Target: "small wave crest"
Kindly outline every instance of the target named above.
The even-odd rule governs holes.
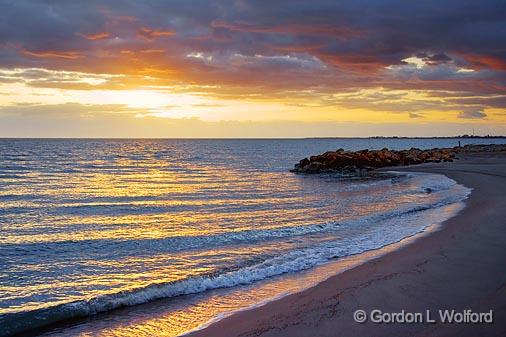
[[[318,231],[330,231],[339,226],[361,227],[361,235],[342,238],[291,251],[278,256],[271,256],[254,263],[216,271],[211,274],[194,276],[178,281],[152,284],[146,287],[98,296],[94,298],[56,305],[35,310],[0,315],[1,336],[6,336],[41,327],[61,321],[89,316],[116,309],[145,303],[159,299],[204,292],[208,290],[250,284],[257,281],[287,273],[301,271],[327,262],[335,258],[357,254],[396,242],[422,231],[433,222],[427,223],[425,212],[437,211],[439,208],[459,203],[469,195],[471,190],[459,185],[459,189],[433,202],[419,205],[407,205],[394,211],[376,214],[340,223],[330,223],[321,225],[305,226],[301,228],[285,229],[277,235],[301,235]],[[422,184],[416,184],[422,188],[429,188],[439,191],[447,189],[455,185],[455,181],[447,181],[443,183],[435,177],[422,177]],[[404,224],[413,216],[426,225],[409,227]],[[443,221],[447,218],[441,218],[441,212],[434,212],[440,215],[437,221]],[[268,231],[265,235],[276,235],[276,232]],[[251,239],[251,232],[244,236]],[[379,222],[383,226],[376,226]]]

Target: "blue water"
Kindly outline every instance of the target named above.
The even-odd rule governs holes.
[[[443,176],[424,174],[413,174],[369,180],[344,180],[333,175],[318,176],[296,175],[288,171],[296,162],[307,156],[341,148],[349,150],[390,148],[395,149],[456,146],[458,139],[326,139],[280,140],[21,140],[2,139],[0,143],[0,324],[3,329],[0,335],[75,317],[85,317],[119,308],[187,294],[202,294],[218,288],[231,288],[251,284],[282,275],[312,268],[334,259],[378,248],[419,232],[432,223],[443,221],[469,193],[468,189]],[[183,315],[194,315],[192,322],[174,319],[166,335],[175,335],[193,328],[203,314],[198,312],[190,304],[181,309]],[[461,140],[462,144],[503,142],[499,140]],[[64,330],[63,335],[87,335],[90,331],[80,330],[72,332]],[[118,332],[99,330],[92,335],[126,335]],[[213,316],[223,310],[215,306]],[[243,305],[239,298],[233,307]],[[134,335],[144,335],[140,329]]]

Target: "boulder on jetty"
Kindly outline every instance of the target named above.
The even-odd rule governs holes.
[[[291,172],[306,173],[327,173],[334,172],[346,175],[352,175],[361,174],[381,167],[415,165],[423,163],[438,162],[452,162],[458,153],[485,152],[495,152],[506,151],[506,145],[467,145],[463,147],[445,148],[436,148],[428,150],[423,150],[416,148],[398,151],[385,148],[378,150],[363,150],[354,152],[341,149],[334,151],[329,151],[322,154],[303,159],[291,170]]]

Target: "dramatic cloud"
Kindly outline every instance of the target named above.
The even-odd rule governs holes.
[[[172,94],[183,93],[209,101],[184,102],[184,108],[206,104],[210,108],[206,118],[214,114],[229,118],[233,106],[244,119],[245,111],[230,101],[294,107],[294,119],[302,118],[300,110],[305,106],[307,117],[317,120],[349,118],[343,110],[360,111],[365,121],[379,119],[377,112],[396,114],[415,124],[427,120],[466,119],[479,124],[484,117],[470,117],[473,111],[484,114],[490,122],[503,123],[506,87],[506,2],[499,0],[480,2],[472,0],[432,0],[416,2],[396,0],[362,1],[302,0],[259,1],[247,0],[143,1],[124,0],[61,1],[39,0],[14,1],[0,0],[0,91],[34,96],[34,88],[62,90],[62,96],[68,95],[67,101],[78,101],[84,95],[75,91],[118,90],[150,90]],[[1,95],[0,105],[12,105],[8,95]]]

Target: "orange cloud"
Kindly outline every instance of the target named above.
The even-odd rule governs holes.
[[[88,34],[80,33],[76,34],[78,35],[85,38],[85,39],[92,40],[100,40],[108,38],[110,35],[110,33],[106,32],[100,32],[93,34]]]
[[[498,70],[506,70],[506,60],[496,57],[487,55],[469,54],[464,54],[463,57],[471,63],[474,67],[479,68],[490,68]]]
[[[146,27],[142,27],[139,31],[139,35],[149,40],[151,40],[155,39],[159,37],[167,36],[171,36],[175,34],[175,32],[167,30],[163,30],[151,29]]]
[[[26,50],[22,50],[22,53],[25,55],[40,58],[53,58],[72,59],[76,59],[81,57],[83,56],[79,53],[74,51],[32,51],[28,50],[24,49]]]
[[[373,55],[365,55],[353,54],[345,55],[333,54],[317,51],[313,53],[326,63],[331,64],[339,68],[372,75],[378,70],[388,65],[384,63],[375,56]]]

